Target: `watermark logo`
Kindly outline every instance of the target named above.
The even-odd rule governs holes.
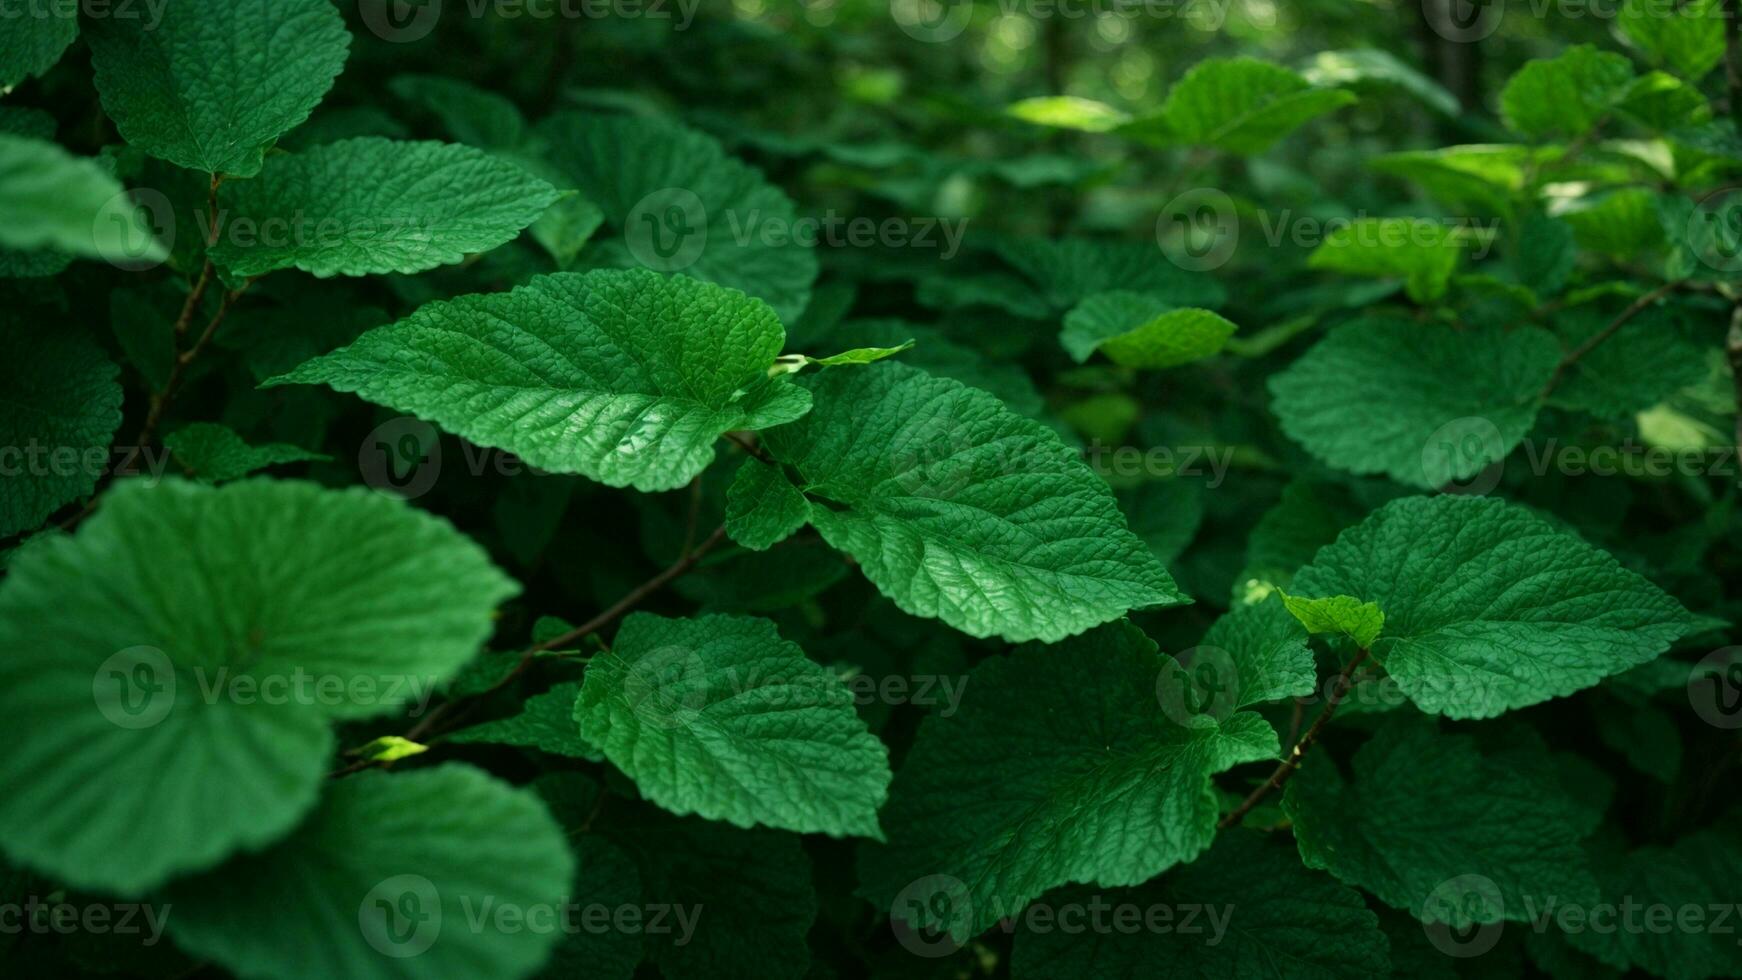
[[[1696,714],[1709,725],[1724,730],[1742,729],[1742,645],[1718,649],[1704,657],[1691,670],[1687,686],[1689,701]]]
[[[93,218],[92,232],[96,241],[117,243],[118,247],[104,256],[109,263],[126,271],[145,271],[161,266],[175,245],[176,223],[173,207],[166,195],[152,188],[137,188],[115,194],[106,201]],[[163,258],[157,257],[153,251],[160,247]]]
[[[1441,486],[1442,492],[1466,495],[1486,495],[1498,485],[1504,470],[1503,460],[1508,448],[1498,428],[1490,419],[1478,415],[1453,420],[1436,429],[1423,446],[1420,459],[1422,471],[1428,478]]]
[[[949,875],[936,874],[926,876],[909,883],[895,897],[890,910],[890,924],[898,943],[909,952],[919,957],[936,958],[951,955],[962,947],[963,943],[954,937],[972,934],[973,904],[966,885],[959,879]]]
[[[358,0],[359,12],[364,23],[373,34],[389,43],[411,43],[427,37],[435,28],[442,14],[443,0]]]
[[[1194,188],[1176,196],[1165,205],[1157,219],[1155,229],[1157,243],[1169,260],[1186,271],[1208,271],[1221,267],[1231,258],[1239,243],[1240,229],[1233,199],[1225,192],[1212,188]]]
[[[93,675],[92,686],[93,699],[102,716],[117,727],[132,730],[148,728],[161,722],[173,708],[176,699],[177,675],[169,659],[160,648],[142,645],[120,650],[106,659]]]
[[[417,956],[431,948],[439,937],[443,925],[442,907],[438,890],[428,878],[413,874],[402,874],[383,880],[366,894],[358,908],[358,924],[366,943],[383,955],[397,959]]]
[[[1742,271],[1742,196],[1727,188],[1705,196],[1690,213],[1684,231],[1684,239],[1700,261],[1713,270],[1723,273]]]
[[[1424,18],[1434,33],[1448,41],[1463,43],[1473,43],[1491,36],[1499,27],[1504,15],[1504,0],[1422,0]]]
[[[1491,950],[1498,942],[1503,931],[1504,901],[1497,884],[1485,876],[1477,874],[1463,874],[1442,882],[1431,891],[1423,906],[1423,928],[1429,941],[1435,948],[1449,956],[1463,958],[1479,956]]]
[[[897,26],[910,37],[924,43],[945,43],[959,37],[970,23],[973,15],[973,0],[890,0],[890,14]]]
[[[1219,722],[1231,716],[1239,704],[1239,671],[1233,655],[1227,650],[1213,646],[1198,646],[1178,654],[1176,664],[1165,666],[1157,679],[1156,693],[1164,715],[1181,727],[1193,727],[1199,718],[1208,717]]]
[[[690,727],[707,703],[708,687],[707,667],[694,648],[684,645],[673,644],[659,647],[640,655],[630,662],[622,686],[624,700],[634,711],[641,724],[669,730]]]
[[[421,497],[432,489],[441,472],[441,450],[439,434],[431,424],[409,416],[400,416],[379,425],[363,440],[358,453],[359,469],[365,483],[378,492],[405,499]]]
[[[695,263],[705,251],[709,236],[707,208],[697,194],[685,188],[667,187],[646,195],[631,209],[625,222],[625,234],[630,251],[641,264],[654,271],[668,273],[684,270]]]

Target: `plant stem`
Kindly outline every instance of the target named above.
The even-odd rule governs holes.
[[[1218,823],[1218,829],[1226,829],[1236,825],[1264,798],[1279,788],[1297,771],[1306,752],[1316,741],[1323,727],[1332,717],[1352,686],[1354,670],[1367,659],[1369,651],[1363,647],[1341,671],[1327,697],[1325,707],[1306,732],[1265,782],[1248,796]]]
[[[1541,392],[1540,397],[1546,398],[1561,381],[1567,369],[1611,337],[1635,317],[1669,293],[1681,287],[1682,280],[1674,280],[1660,286],[1637,299],[1600,330],[1562,357]]]

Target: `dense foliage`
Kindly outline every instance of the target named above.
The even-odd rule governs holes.
[[[1465,0],[804,0],[422,0],[0,0],[0,717],[0,961],[7,976],[472,977],[1145,977],[1742,976],[1742,656],[1737,394],[1742,390],[1742,56],[1729,0],[1466,4]]]

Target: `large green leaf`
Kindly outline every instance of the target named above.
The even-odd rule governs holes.
[[[802,382],[815,395],[816,409],[802,420],[767,431],[766,446],[776,459],[792,468],[809,503],[809,520],[829,543],[852,556],[879,590],[913,615],[934,617],[971,635],[1054,641],[1121,616],[1130,609],[1187,601],[1142,541],[1129,531],[1110,490],[1050,428],[1014,414],[986,393],[889,361],[865,367],[832,368]]]
[[[1456,718],[1483,718],[1574,692],[1656,657],[1694,625],[1691,616],[1673,598],[1608,555],[1518,505],[1476,497],[1409,497],[1389,503],[1343,534],[1294,577],[1293,590],[1309,596],[1348,595],[1384,610],[1384,628],[1370,650],[1400,687],[1423,710]]]
[[[307,484],[249,480],[216,489],[172,480],[119,483],[76,534],[35,540],[17,555],[0,590],[0,709],[18,728],[0,763],[0,844],[12,859],[76,886],[136,894],[180,873],[202,870],[237,850],[257,849],[285,835],[315,802],[332,746],[329,720],[370,717],[418,703],[473,655],[491,630],[492,610],[517,588],[449,524],[366,489],[334,491]]]
[[[1427,490],[1470,478],[1509,453],[1529,432],[1540,405],[1540,396],[1561,356],[1554,337],[1538,327],[1521,326],[1508,331],[1494,326],[1457,331],[1394,320],[1363,319],[1340,326],[1288,368],[1269,378],[1273,409],[1284,431],[1325,463],[1358,474],[1384,473],[1401,482]]]
[[[1509,80],[1500,95],[1501,111],[1509,128],[1532,138],[1576,138],[1589,132],[1626,94],[1635,74],[1631,64],[1623,55],[1598,50],[1589,44],[1572,46],[1555,58],[1529,61]]]
[[[73,255],[97,257],[119,265],[159,263],[169,254],[144,225],[138,210],[119,182],[95,161],[74,157],[53,143],[28,137],[0,134],[0,250],[52,249]]]
[[[1356,275],[1403,279],[1407,295],[1418,303],[1427,304],[1444,297],[1449,281],[1461,261],[1463,243],[1458,230],[1441,222],[1423,219],[1362,217],[1333,228],[1308,258],[1309,267]]]
[[[261,172],[263,154],[279,137],[304,121],[325,95],[344,64],[350,41],[342,16],[330,0],[178,0],[160,5],[161,18],[108,16],[87,18],[85,25],[97,87],[106,110],[127,142],[186,169],[249,178]]]
[[[1252,58],[1210,58],[1199,62],[1173,86],[1158,115],[1134,122],[1133,130],[1156,131],[1169,141],[1211,147],[1242,155],[1262,153],[1298,127],[1316,117],[1357,101],[1353,93],[1337,88],[1317,88],[1291,70]]]
[[[402,774],[367,772],[329,784],[315,812],[288,837],[262,852],[233,860],[212,872],[173,884],[165,894],[169,930],[179,947],[245,977],[296,980],[313,975],[374,980],[439,976],[525,977],[536,971],[572,923],[568,906],[575,864],[560,829],[542,802],[530,791],[512,788],[472,767],[453,764]]]
[[[1097,349],[1116,364],[1139,369],[1158,369],[1182,365],[1216,354],[1237,329],[1234,324],[1209,310],[1175,307],[1164,301],[1126,290],[1092,295],[1067,314],[1059,340],[1076,362],[1085,362]]]
[[[117,367],[85,333],[68,325],[46,325],[28,321],[22,312],[0,312],[0,400],[4,405],[0,420],[0,459],[7,462],[6,476],[0,479],[0,538],[36,528],[61,507],[90,493],[111,462],[110,442],[121,421],[122,394]]]
[[[896,919],[921,929],[947,931],[957,943],[1024,907],[1049,889],[1075,881],[1110,886],[1135,885],[1196,856],[1212,842],[1219,808],[1210,776],[1244,762],[1276,757],[1277,734],[1255,712],[1231,712],[1221,720],[1157,706],[1158,678],[1167,659],[1130,623],[1118,623],[1053,647],[1031,646],[981,664],[968,678],[970,694],[954,717],[928,716],[896,779],[884,818],[890,843],[862,847],[859,862],[862,892]]]
[[[506,293],[472,295],[426,305],[402,321],[370,331],[353,343],[265,383],[324,384],[426,419],[477,444],[505,449],[544,470],[582,474],[609,485],[656,491],[684,485],[714,460],[714,444],[724,432],[787,423],[805,412],[810,393],[767,372],[784,345],[784,332],[771,308],[734,290],[683,277],[664,277],[643,269],[547,275]]]
[[[1725,49],[1724,18],[1728,15],[1721,0],[1688,0],[1674,4],[1642,0],[1625,0],[1618,22],[1622,32],[1636,45],[1656,60],[1690,81],[1698,81],[1722,61]]]
[[[5,30],[0,32],[0,89],[7,89],[32,76],[40,76],[56,64],[78,35],[78,6],[73,4],[27,3],[10,8],[5,20]]]
[[[609,652],[593,659],[573,713],[583,736],[635,781],[646,798],[679,815],[692,813],[744,827],[760,825],[803,832],[882,837],[876,817],[890,780],[886,750],[855,712],[853,696],[836,675],[809,659],[797,645],[782,639],[770,620],[720,615],[675,620],[638,612],[626,620]]]
[[[1287,786],[1284,801],[1303,861],[1424,920],[1459,927],[1504,920],[1527,921],[1552,901],[1583,906],[1595,902],[1598,889],[1582,849],[1577,804],[1550,783],[1520,770],[1511,755],[1484,756],[1469,736],[1437,732],[1434,725],[1417,717],[1401,719],[1381,729],[1356,752],[1347,778],[1331,758],[1314,753]]]
[[[728,155],[715,139],[664,120],[559,113],[538,126],[548,160],[572,181],[573,186],[600,208],[622,237],[609,242],[612,263],[687,274],[738,289],[769,303],[783,322],[792,322],[804,311],[817,273],[817,258],[802,242],[796,206],[756,170]]]
[[[1389,974],[1388,943],[1359,893],[1327,876],[1306,870],[1285,842],[1239,831],[1224,836],[1198,861],[1130,890],[1105,891],[1076,886],[1046,895],[1055,917],[1019,927],[1010,970],[1016,980],[1332,980],[1359,980]],[[1125,928],[1131,909],[1142,914],[1142,929]]]
[[[397,141],[371,137],[328,143],[299,153],[272,156],[254,180],[227,182],[220,191],[226,226],[212,251],[213,260],[242,278],[294,267],[318,276],[414,273],[461,261],[467,253],[488,251],[514,238],[560,196],[550,185],[513,164],[477,149],[454,144]]]

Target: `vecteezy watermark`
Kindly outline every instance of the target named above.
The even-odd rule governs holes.
[[[1192,727],[1199,718],[1208,717],[1219,722],[1229,717],[1239,706],[1240,673],[1235,658],[1227,649],[1206,645],[1192,648],[1181,653],[1163,668],[1157,678],[1156,693],[1164,715],[1172,722],[1183,727]]]
[[[0,902],[0,936],[37,935],[98,935],[141,936],[140,944],[149,948],[159,942],[173,906],[169,904],[133,903],[76,903],[31,895],[20,901]]]
[[[1182,477],[1196,479],[1208,477],[1204,484],[1205,489],[1215,489],[1221,485],[1232,465],[1235,449],[1231,446],[1155,446],[1141,447],[1133,445],[1108,446],[1095,438],[1082,450],[1084,462],[1103,477],[1125,480],[1140,478]]]
[[[670,22],[673,30],[680,31],[690,28],[702,0],[444,0],[358,0],[358,8],[364,24],[376,36],[393,44],[419,41],[431,34],[446,11],[455,11],[473,19],[494,16],[505,20],[564,21],[631,19]]]
[[[700,904],[640,903],[606,904],[565,896],[559,902],[526,904],[502,901],[492,895],[459,894],[454,905],[445,905],[439,888],[426,876],[408,873],[385,878],[368,891],[358,905],[358,926],[367,944],[384,955],[398,959],[414,957],[434,947],[444,932],[460,927],[473,934],[595,935],[616,934],[662,936],[672,946],[686,946],[693,938],[704,911]],[[448,914],[456,905],[460,914],[457,919]]]
[[[1510,0],[1424,0],[1420,0],[1424,21],[1439,36],[1452,42],[1473,43],[1492,37],[1508,14],[1540,20],[1551,17],[1558,21],[1598,20],[1611,22],[1622,16],[1628,0]],[[1689,0],[1633,0],[1626,16],[1648,19],[1691,18],[1702,16],[1698,4]]]
[[[1701,659],[1690,671],[1687,688],[1690,704],[1697,715],[1708,724],[1720,729],[1731,730],[1742,729],[1742,647],[1732,646],[1714,651]]]
[[[161,723],[179,704],[298,705],[332,708],[350,706],[409,707],[413,717],[424,713],[437,688],[438,677],[400,674],[360,674],[344,676],[311,672],[298,665],[284,671],[261,670],[258,662],[246,669],[201,665],[178,669],[162,649],[142,644],[120,650],[105,659],[92,675],[92,696],[99,713],[112,724],[125,729],[145,729]]]
[[[16,30],[6,26],[7,22],[29,19],[36,20],[56,19],[71,21],[83,15],[86,19],[143,21],[145,31],[154,30],[160,25],[169,0],[0,0],[0,28]]]
[[[1378,220],[1364,212],[1325,219],[1284,209],[1275,212],[1258,210],[1252,217],[1260,236],[1257,242],[1268,248],[1292,247],[1311,250],[1332,239],[1345,246],[1383,250],[1411,247],[1428,248],[1442,246],[1449,237],[1465,245],[1474,259],[1484,258],[1499,237],[1501,220],[1465,216],[1400,220]],[[1157,244],[1170,261],[1186,271],[1210,271],[1224,265],[1233,258],[1244,239],[1240,216],[1231,197],[1216,188],[1200,187],[1181,192],[1164,205],[1156,218],[1155,233]]]
[[[1704,196],[1689,213],[1683,232],[1683,241],[1701,263],[1720,273],[1734,273],[1742,270],[1742,194],[1730,187]]]
[[[626,243],[637,260],[654,271],[671,273],[687,269],[702,257],[710,241],[724,236],[733,246],[776,248],[790,246],[913,249],[934,252],[941,261],[952,260],[959,251],[968,218],[848,216],[831,209],[816,217],[766,213],[759,209],[711,211],[697,194],[684,187],[665,187],[643,196],[629,212],[624,223]]]
[[[78,447],[62,445],[48,445],[32,440],[24,444],[0,446],[0,478],[88,477],[93,480],[107,473],[161,479],[170,464],[170,454],[160,449],[132,447]]]
[[[1737,937],[1742,918],[1742,904],[1732,902],[1678,903],[1639,899],[1631,895],[1596,903],[1567,902],[1554,895],[1520,895],[1509,905],[1495,880],[1478,873],[1466,873],[1443,881],[1431,891],[1423,905],[1422,925],[1431,945],[1450,956],[1470,959],[1495,949],[1507,927],[1524,928],[1536,933],[1654,936],[1691,935]],[[1742,937],[1732,940],[1742,946]]]
[[[1079,901],[1039,900],[1014,904],[996,895],[986,899],[988,918],[998,920],[998,928],[1007,934],[1021,931],[1034,934],[1093,935],[1128,935],[1149,934],[1191,937],[1208,948],[1221,944],[1237,911],[1232,904],[1120,902],[1095,893]],[[967,936],[975,932],[975,905],[967,886],[953,875],[933,874],[912,881],[897,894],[889,911],[890,926],[900,945],[913,955],[930,958],[950,955],[960,948]]]

